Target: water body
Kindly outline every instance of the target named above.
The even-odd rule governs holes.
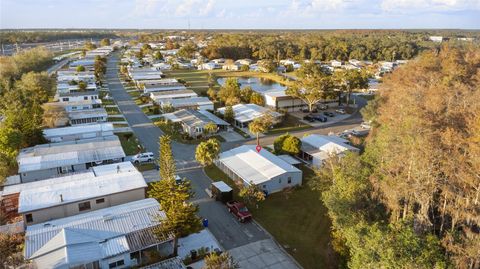
[[[264,78],[252,77],[237,77],[238,81],[239,82],[241,86],[239,87],[243,88],[249,86],[255,91],[261,93],[267,92],[271,91],[286,90],[286,86],[272,80]],[[224,85],[227,78],[221,77],[222,78],[218,78],[217,82],[222,86]]]

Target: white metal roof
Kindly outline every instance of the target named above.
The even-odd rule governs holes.
[[[56,183],[61,183],[65,181],[70,181],[79,180],[87,178],[91,178],[117,173],[119,167],[121,172],[130,171],[136,170],[136,169],[131,162],[122,162],[120,163],[110,164],[92,167],[89,171],[85,171],[80,173],[70,174],[67,176],[54,178],[53,180],[48,180],[31,181],[33,182],[20,183],[20,181],[16,184],[4,186],[3,191],[0,191],[0,196],[15,194],[19,193],[24,190],[35,189],[51,185],[53,181]]]
[[[162,105],[169,104],[176,108],[181,107],[192,106],[211,105],[209,104],[214,105],[213,104],[212,100],[211,102],[208,97],[193,97],[189,98],[169,99],[161,101]]]
[[[46,169],[65,166],[106,160],[122,158],[126,156],[117,136],[107,136],[99,138],[87,139],[57,143],[43,144],[28,148],[22,149],[18,155],[17,160],[19,167],[19,173]]]
[[[68,116],[71,120],[78,119],[83,119],[97,117],[102,117],[106,118],[108,115],[108,114],[104,108],[94,108],[96,109],[92,109],[80,110],[72,111],[68,112]]]
[[[300,164],[301,162],[293,157],[289,155],[278,155],[279,158],[288,163],[292,165]]]
[[[264,149],[259,152],[256,151],[256,145],[244,145],[219,154],[219,161],[222,163],[248,183],[252,182],[256,185],[267,181],[277,176],[290,172],[301,172],[300,170],[284,161],[277,156]]]
[[[111,132],[115,129],[114,128],[112,123],[103,123],[99,124],[96,124],[76,126],[67,127],[59,128],[43,129],[44,137],[48,139],[52,137],[65,136],[71,135],[88,133],[97,132]]]
[[[52,259],[66,260],[75,257],[76,262],[98,260],[98,257],[105,258],[111,255],[124,252],[128,246],[123,239],[127,234],[158,225],[158,220],[166,218],[165,213],[161,211],[158,202],[154,199],[149,198],[128,203],[108,208],[97,210],[82,214],[30,226],[27,227],[25,238],[25,258],[30,259],[49,254],[58,249],[66,248],[66,250],[60,258],[52,255],[46,257]]]
[[[224,192],[228,192],[232,191],[232,188],[226,184],[226,183],[222,181],[217,181],[219,182],[213,182],[212,185],[216,187],[219,191]]]
[[[278,112],[272,111],[264,107],[256,105],[257,104],[238,104],[233,106],[232,107],[235,115],[235,119],[239,122],[249,122],[255,119],[256,118],[260,117],[266,112],[270,113],[273,117],[278,117],[282,115]],[[220,113],[224,114],[225,108],[224,106],[223,108],[217,109]]]
[[[348,140],[346,140],[336,136],[329,136],[314,134],[310,135],[302,138],[302,144],[305,143],[321,151],[323,151],[329,154],[333,153],[337,154],[349,150],[358,151],[358,149],[348,144]]]
[[[228,123],[209,112],[204,110],[182,109],[171,113],[163,114],[162,116],[167,119],[173,122],[182,122],[190,127],[201,126],[211,122],[215,123],[217,125],[230,125]]]
[[[25,189],[20,192],[19,201],[18,212],[22,214],[28,212],[61,205],[90,199],[141,188],[145,188],[147,185],[141,173],[132,166],[128,169],[118,169],[118,173],[104,173],[100,175],[95,175],[94,171],[73,176],[69,176],[61,178],[55,178],[44,180],[42,186],[37,186],[34,188]],[[117,171],[117,169],[114,164],[109,170]]]

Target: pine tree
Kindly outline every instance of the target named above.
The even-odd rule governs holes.
[[[196,160],[201,164],[205,166],[211,165],[218,157],[220,150],[220,144],[217,139],[213,138],[199,144],[196,149],[195,156]]]
[[[175,179],[176,167],[174,158],[172,153],[171,144],[171,140],[170,136],[166,135],[162,135],[159,140],[160,148],[159,156],[160,178],[163,179]]]
[[[205,259],[205,264],[203,268],[201,269],[236,269],[240,268],[237,262],[232,258],[228,252],[223,252],[222,254],[218,255],[217,253],[213,252],[206,256]]]

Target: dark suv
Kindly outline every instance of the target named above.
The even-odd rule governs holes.
[[[315,120],[315,118],[311,115],[307,115],[303,117],[303,120],[310,122],[314,122]]]

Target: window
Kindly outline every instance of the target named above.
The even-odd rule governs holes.
[[[96,204],[104,203],[105,201],[105,199],[103,198],[99,199],[96,200]]]
[[[28,223],[34,222],[33,221],[33,219],[32,214],[26,214],[25,216],[27,224]]]
[[[289,185],[292,181],[291,177],[288,177],[288,183]]]
[[[61,99],[65,102],[69,101],[69,98],[63,98]]]
[[[268,187],[265,185],[263,185],[262,188],[265,189]]]
[[[80,203],[78,204],[79,208],[79,211],[83,211],[91,209],[91,207],[90,202],[82,202],[84,203]]]
[[[282,181],[281,177],[280,179],[279,177],[279,183],[283,182]]]
[[[84,96],[84,100],[88,100],[88,96]]]
[[[116,268],[124,265],[124,260],[120,260],[109,264],[109,268]]]

